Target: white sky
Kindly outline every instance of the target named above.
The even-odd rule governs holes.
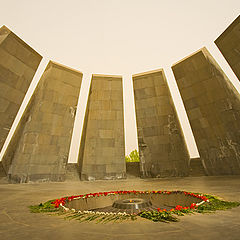
[[[230,24],[240,13],[240,0],[221,1],[217,0],[167,0],[46,0],[0,0],[1,11],[0,18],[0,26],[5,25],[44,57],[23,104],[20,113],[26,104],[49,59],[83,72],[84,76],[80,97],[80,105],[85,106],[91,74],[98,73],[115,75],[119,74],[123,76],[124,82],[125,122],[126,154],[137,148],[134,109],[131,76],[133,74],[155,69],[164,68],[174,99],[184,131],[191,157],[196,157],[198,154],[196,148],[182,104],[170,67],[176,62],[204,46],[206,46],[238,90],[240,91],[240,84],[219,52],[213,42]],[[85,108],[81,107],[77,114],[69,161],[76,163],[82,122]],[[14,129],[13,127],[0,155],[0,160],[6,148]]]

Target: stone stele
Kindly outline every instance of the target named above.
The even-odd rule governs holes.
[[[223,55],[238,78],[240,81],[240,16],[238,16],[228,28],[215,40],[215,43]]]
[[[0,120],[0,151],[4,143],[18,111],[29,86],[36,71],[42,58],[39,54],[6,27],[4,26],[0,28]]]
[[[201,158],[204,164],[208,175],[240,174],[240,96],[229,80],[205,47],[195,53],[189,56],[172,66],[173,71],[183,100]]]
[[[126,178],[125,148],[124,141],[124,131],[123,108],[123,98],[122,77],[117,76],[97,75],[93,75],[90,89],[86,113],[84,123],[79,158],[80,174],[81,180],[114,179]]]
[[[135,100],[138,137],[139,150],[140,156],[140,171],[142,177],[159,177],[182,176],[187,176],[189,172],[189,158],[179,122],[177,116],[166,80],[164,72],[162,69],[134,75],[133,76],[133,81]]]
[[[3,165],[11,182],[19,182],[21,183],[33,181],[65,181],[66,168],[76,110],[80,88],[82,80],[82,73],[56,63],[50,61],[44,72],[32,97],[26,109],[15,133],[11,141],[3,160]]]

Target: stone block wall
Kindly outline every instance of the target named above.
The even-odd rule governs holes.
[[[193,132],[201,159],[205,165],[205,169],[209,175],[231,174],[240,174],[240,96],[229,80],[210,54],[205,47],[195,53],[172,66],[173,71],[182,97]]]
[[[177,116],[166,80],[163,69],[155,71],[133,75],[133,83],[135,99],[136,115],[138,134],[138,140],[140,156],[140,171],[142,177],[159,177],[182,176],[188,175],[189,167],[189,158],[184,140]]]
[[[126,174],[125,152],[124,137],[123,101],[123,96],[122,79],[121,77],[101,75],[93,75],[90,90],[86,112],[82,136],[79,158],[80,171],[82,180],[111,179],[118,179],[125,178]]]
[[[0,28],[0,120],[0,151],[6,139],[10,129],[19,109],[25,95],[42,58],[39,54],[17,36],[7,28],[4,26]]]
[[[3,160],[11,164],[11,166],[8,172],[9,179],[13,182],[46,181],[61,181],[65,180],[66,167],[75,115],[82,78],[82,73],[50,61],[39,82],[37,87],[25,111],[17,129],[11,141]]]
[[[215,43],[223,55],[238,78],[240,81],[240,14],[229,27],[215,40]]]

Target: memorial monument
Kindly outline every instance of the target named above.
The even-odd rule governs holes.
[[[126,172],[124,130],[123,89],[121,76],[102,75],[96,74],[92,76],[85,116],[78,162],[72,165],[67,162],[75,117],[76,110],[83,74],[78,71],[54,62],[50,61],[41,78],[31,98],[3,157],[0,163],[0,176],[6,175],[11,183],[19,183],[53,181],[65,181],[68,171],[74,170],[77,177],[83,180],[97,180],[120,179],[126,178]],[[210,175],[229,175],[240,174],[240,96],[228,78],[205,47],[174,64],[172,69],[180,91],[200,155],[199,159],[190,161],[182,131],[163,69],[132,75],[134,90],[139,150],[140,154],[140,174],[141,178],[176,177],[194,175],[191,171],[191,163],[198,169],[198,173]],[[0,151],[2,147],[33,77],[42,58],[39,54],[3,25],[0,30]],[[238,17],[215,42],[239,79],[240,53],[239,41],[240,17]]]
[[[240,96],[225,74],[207,50],[206,48],[202,48],[197,52],[175,64],[172,67],[184,104],[196,142],[205,170],[208,175],[240,174]]]
[[[15,118],[26,93],[36,71],[40,63],[42,56],[39,54],[16,35],[6,27],[4,26],[0,28],[0,120],[0,151],[4,143]]]
[[[20,122],[16,132],[13,137],[3,160],[6,172],[11,182],[16,182],[23,183],[31,181],[65,181],[66,168],[76,109],[82,78],[82,73],[51,61],[50,61],[43,74],[34,93],[33,94]]]
[[[215,43],[223,55],[238,78],[240,81],[240,16],[238,16],[231,24],[215,41]]]
[[[82,180],[111,179],[120,179],[126,177],[125,148],[124,141],[124,131],[123,108],[123,101],[122,76],[93,75],[92,78],[85,117],[80,150],[79,156],[80,176]]]
[[[140,169],[142,177],[159,177],[182,176],[187,176],[189,171],[189,158],[182,133],[177,116],[171,96],[164,73],[162,69],[133,75],[133,81],[135,100],[138,135],[138,140],[140,155]]]

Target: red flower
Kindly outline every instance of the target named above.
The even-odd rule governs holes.
[[[183,207],[179,205],[178,204],[175,208],[175,210],[176,210],[180,211]]]
[[[190,209],[194,209],[198,206],[194,203],[192,203],[190,207]]]

